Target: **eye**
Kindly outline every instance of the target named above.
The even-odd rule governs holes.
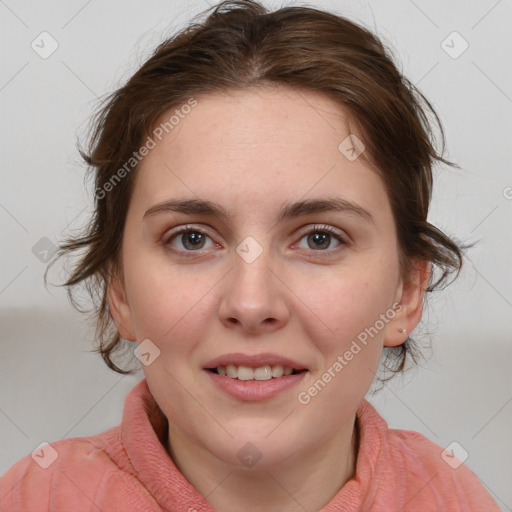
[[[192,252],[210,248],[218,244],[214,244],[212,239],[203,231],[191,226],[184,226],[168,235],[163,241],[164,246],[170,245],[179,252]],[[206,245],[209,239],[211,243],[210,247]]]
[[[189,253],[202,251],[216,246],[220,247],[207,233],[196,227],[187,225],[181,227],[165,236],[161,243],[165,246],[171,246],[173,251],[181,253]],[[333,252],[347,244],[343,234],[332,227],[327,225],[314,225],[314,226],[302,231],[300,240],[297,246],[302,249],[312,250],[316,252]],[[305,239],[306,243],[306,247],[300,245],[301,241]],[[333,242],[337,243],[336,247],[332,247]]]
[[[318,252],[330,252],[335,250],[341,246],[346,245],[346,242],[342,234],[330,226],[326,225],[315,225],[303,233],[301,240],[306,239],[306,246],[299,247],[303,249],[311,249]],[[333,241],[337,242],[337,246],[328,251],[326,251],[331,245]]]

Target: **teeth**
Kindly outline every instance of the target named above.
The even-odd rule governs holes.
[[[281,365],[272,365],[274,366],[267,365],[260,367],[254,369],[243,365],[238,366],[231,364],[230,365],[217,367],[217,373],[222,376],[226,376],[230,378],[246,381],[251,380],[269,380],[273,378],[278,378],[284,375],[291,375],[294,370],[290,367],[284,367]]]
[[[239,366],[238,369],[238,380],[243,380],[245,381],[254,379],[254,372],[252,368],[247,367],[243,366]]]
[[[272,366],[272,371],[271,369],[272,377],[281,377],[283,374],[283,366],[281,365],[274,365],[276,366]]]
[[[227,365],[226,368],[226,375],[230,378],[238,378],[238,370],[236,366],[234,365]]]
[[[256,368],[253,372],[254,378],[256,380],[268,380],[272,379],[271,368],[270,366],[263,366],[265,367],[260,367]],[[239,370],[240,372],[240,367]]]

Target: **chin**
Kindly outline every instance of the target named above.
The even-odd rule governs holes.
[[[232,438],[225,435],[222,442],[216,442],[211,447],[211,437],[206,445],[215,457],[229,464],[257,469],[269,469],[283,463],[289,458],[297,455],[297,449],[301,442],[295,441],[295,437],[290,435],[289,429],[283,427],[280,432],[279,422],[274,422],[270,428],[268,422],[263,422],[259,424],[230,426],[226,426],[228,431],[237,434]]]

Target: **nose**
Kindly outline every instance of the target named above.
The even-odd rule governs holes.
[[[227,327],[239,329],[242,333],[255,334],[269,332],[283,327],[289,319],[289,308],[286,298],[286,292],[287,288],[282,281],[275,263],[270,256],[268,248],[264,250],[252,263],[247,261],[236,252],[233,256],[233,270],[228,274],[222,294],[222,298],[219,310],[220,321]]]

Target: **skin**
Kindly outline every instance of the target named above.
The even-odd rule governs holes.
[[[420,319],[429,263],[420,261],[406,281],[401,277],[395,223],[383,182],[361,157],[350,162],[337,147],[350,134],[348,113],[323,95],[278,87],[200,96],[196,107],[140,163],[127,217],[122,248],[122,268],[107,289],[113,319],[123,339],[139,341],[149,339],[160,349],[160,355],[143,369],[153,396],[169,421],[168,451],[178,468],[217,511],[320,510],[355,473],[358,439],[354,427],[355,413],[374,379],[383,346],[399,345],[416,326]],[[249,402],[232,398],[213,386],[203,368],[209,360],[234,351],[252,355],[270,351],[302,363],[309,369],[301,384],[265,401]],[[366,327],[371,326],[398,301],[402,308],[306,406],[296,396],[318,380]],[[294,201],[335,196],[354,202],[372,214],[372,222],[352,212],[321,212],[277,222],[276,215],[281,206]],[[171,198],[201,198],[221,204],[231,216],[226,220],[204,215],[167,212],[142,218],[148,209]],[[257,241],[264,252],[249,264],[235,250],[248,235]],[[244,466],[236,454],[250,441],[263,456],[253,467]],[[177,227],[189,224],[208,236],[195,250],[186,234],[171,236]],[[342,244],[333,236],[322,242],[312,240],[317,224],[332,226],[343,238]]]

